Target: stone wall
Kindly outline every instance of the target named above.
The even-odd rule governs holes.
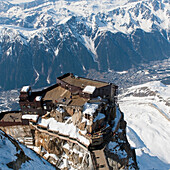
[[[92,161],[91,160],[89,151],[82,148],[78,145],[65,140],[60,139],[56,137],[52,136],[47,133],[40,132],[40,131],[36,129],[35,132],[35,145],[37,148],[37,152],[44,158],[57,167],[61,169],[69,168],[80,169],[93,169]]]
[[[6,133],[7,134],[11,136],[20,142],[26,145],[29,143],[29,146],[33,145],[33,135],[29,125],[17,125],[15,126],[10,126],[2,127],[1,125],[0,129]]]
[[[50,135],[46,133],[44,133],[32,128],[31,129],[29,125],[27,126],[16,126],[0,127],[2,130],[28,147],[32,149],[48,161],[60,169],[68,169],[64,166],[75,168],[73,169],[93,169],[92,161],[91,160],[89,151],[82,148],[78,145],[58,138]]]

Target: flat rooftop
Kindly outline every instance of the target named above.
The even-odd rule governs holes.
[[[55,102],[60,103],[65,104],[69,106],[83,106],[88,100],[88,99],[81,97],[78,95],[72,95],[72,96],[70,99],[71,93],[70,91],[65,89],[60,86],[58,86],[49,91],[47,91],[43,98],[44,101],[52,100],[54,104]],[[62,100],[65,99],[65,101]]]
[[[73,75],[68,75],[68,76],[61,78],[63,77],[59,78],[59,79],[71,85],[73,85],[77,87],[82,87],[80,88],[84,87],[83,88],[89,85],[91,86],[95,86],[97,88],[103,87],[108,85],[110,84],[105,82],[94,80],[88,79],[80,77],[72,76]]]
[[[18,113],[8,113],[3,115],[0,119],[1,121],[8,122],[22,122],[21,117],[22,119],[22,113],[20,112]]]

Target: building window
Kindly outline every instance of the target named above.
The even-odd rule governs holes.
[[[89,120],[90,120],[90,115],[89,114],[85,114],[85,118]]]
[[[68,89],[69,89],[68,85],[66,84],[65,88]]]

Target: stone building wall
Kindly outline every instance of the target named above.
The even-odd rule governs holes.
[[[11,136],[20,142],[28,146],[28,147],[32,147],[34,145],[33,142],[33,135],[32,130],[31,130],[29,125],[18,125],[14,126],[10,126],[2,127],[1,125],[0,129],[6,133],[7,134]]]
[[[90,157],[90,153],[89,151],[84,149],[77,144],[64,140],[58,138],[50,135],[46,133],[41,132],[37,130],[35,130],[35,145],[37,148],[37,152],[44,158],[57,167],[61,169],[67,168],[82,169],[90,169],[92,170],[93,168],[92,162]]]

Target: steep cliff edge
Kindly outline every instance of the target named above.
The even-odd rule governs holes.
[[[114,134],[114,135],[110,141],[106,146],[104,151],[108,161],[110,169],[115,169],[113,170],[120,169],[138,169],[136,158],[135,150],[131,148],[126,136],[126,123],[123,117],[122,118],[120,121],[119,127],[117,131]]]

